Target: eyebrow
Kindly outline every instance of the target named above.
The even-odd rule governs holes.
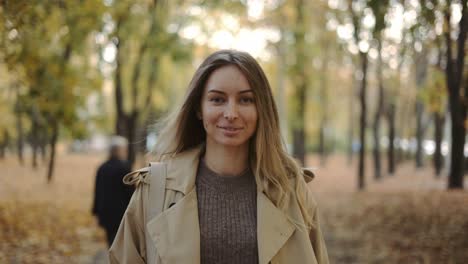
[[[213,93],[226,94],[225,92],[219,90],[211,89],[213,90],[209,90],[208,93],[213,92]],[[241,94],[244,93],[253,92],[253,90],[251,89],[246,89],[248,90],[243,90],[237,93]]]

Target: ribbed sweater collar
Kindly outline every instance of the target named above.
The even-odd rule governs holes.
[[[236,192],[239,190],[247,188],[250,186],[255,186],[255,180],[252,171],[248,168],[238,175],[226,175],[218,174],[208,167],[204,159],[205,158],[200,158],[199,166],[197,176],[197,184],[201,184],[205,186],[210,188],[214,188],[219,191],[226,192]]]

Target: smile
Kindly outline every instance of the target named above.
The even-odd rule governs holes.
[[[219,128],[229,131],[237,131],[243,129],[241,128],[231,127],[227,127],[217,126]]]

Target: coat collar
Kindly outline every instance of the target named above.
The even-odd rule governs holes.
[[[182,192],[185,196],[173,206],[151,220],[147,224],[148,231],[155,244],[162,261],[162,263],[185,263],[200,264],[200,236],[198,212],[197,197],[195,186],[195,179],[200,155],[204,147],[200,146],[191,150],[182,153],[176,156],[168,162],[166,188]],[[295,230],[295,226],[283,211],[276,207],[263,192],[258,191],[257,196],[257,234],[259,261],[260,264],[268,264],[272,259],[292,235]]]
[[[200,145],[196,147],[178,154],[172,158],[168,160],[167,165],[166,188],[169,189],[181,192],[186,195],[194,189],[197,170],[198,168],[199,158],[204,149],[204,145]]]

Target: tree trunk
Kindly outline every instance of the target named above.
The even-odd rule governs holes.
[[[57,121],[54,120],[51,125],[52,125],[52,132],[50,140],[50,155],[48,168],[47,177],[47,182],[50,184],[53,178],[55,159],[56,149],[56,145],[58,137],[58,125]]]
[[[443,165],[443,158],[441,148],[443,136],[444,118],[443,114],[441,114],[435,111],[434,116],[434,132],[435,150],[433,158],[433,162],[435,170],[436,177],[440,177],[441,172]]]
[[[320,160],[320,164],[322,167],[325,166],[327,155],[326,140],[327,134],[326,136],[326,131],[328,123],[328,71],[329,53],[328,42],[323,44],[323,50],[324,56],[322,60],[321,74],[320,79],[321,82],[320,87],[321,114],[320,125],[319,146]]]
[[[299,90],[297,94],[298,104],[298,111],[297,116],[299,125],[295,127],[293,134],[294,138],[294,156],[300,161],[303,166],[305,165],[305,148],[306,144],[305,135],[305,129],[304,125],[305,115],[305,84],[298,88]]]
[[[326,131],[327,121],[326,105],[327,103],[325,87],[326,84],[323,84],[321,88],[322,92],[321,91],[322,111],[324,111],[320,114],[322,115],[320,122],[319,135],[319,146],[320,162],[320,166],[324,167],[326,163],[327,154],[326,145]],[[323,77],[321,78],[325,78],[327,77]]]
[[[37,162],[38,142],[38,124],[33,115],[31,122],[32,120],[31,135],[31,139],[30,139],[32,151],[32,166],[33,168],[37,168],[38,164]]]
[[[416,164],[416,168],[420,168],[423,167],[423,141],[424,135],[423,122],[424,104],[418,96],[416,99],[416,155],[415,160]],[[421,90],[427,75],[427,66],[428,62],[427,57],[427,53],[424,48],[419,54],[418,52],[416,60],[416,88],[418,91]]]
[[[16,122],[17,134],[17,151],[18,159],[21,165],[25,164],[24,163],[24,152],[23,154],[24,146],[24,134],[22,120],[22,113],[18,96],[17,94],[17,101],[15,107]]]
[[[377,180],[381,178],[381,167],[380,146],[380,114],[376,113],[374,117],[373,132],[373,137],[374,143],[373,150],[374,170],[374,178]]]
[[[123,100],[123,88],[121,72],[122,71],[120,53],[121,55],[121,38],[118,38],[117,42],[115,43],[116,47],[116,55],[115,62],[116,60],[115,79],[115,91],[116,113],[116,129],[115,134],[126,137],[127,131],[127,119],[124,111]],[[120,22],[117,22],[117,31],[119,30]]]
[[[280,27],[281,36],[282,36],[278,44],[277,48],[278,62],[277,67],[278,65],[277,82],[277,95],[276,100],[278,108],[278,112],[279,116],[281,133],[284,143],[289,143],[288,134],[287,113],[286,109],[287,109],[286,101],[285,82],[286,78],[285,77],[287,71],[286,48],[285,31],[283,27]]]
[[[120,36],[115,44],[116,46],[116,53],[115,86],[115,93],[116,111],[116,115],[115,134],[124,137],[128,140],[128,153],[127,158],[130,162],[130,166],[133,166],[133,162],[135,158],[133,140],[130,135],[132,129],[131,125],[133,121],[129,115],[125,113],[124,108],[124,98],[123,91],[122,72],[121,53],[122,43],[122,38]],[[116,31],[119,33],[120,28],[122,21],[117,21]],[[133,161],[130,160],[133,159]]]
[[[128,140],[128,160],[129,162],[132,167],[136,159],[137,147],[137,133],[138,129],[137,125],[138,117],[138,112],[133,112],[129,117],[127,121],[128,134],[126,135]]]
[[[294,129],[293,133],[294,155],[302,165],[303,167],[305,163],[305,144],[304,129]]]
[[[3,159],[5,158],[6,154],[6,150],[9,146],[10,142],[10,138],[8,130],[5,127],[3,130],[3,138],[2,142],[0,146],[0,158]]]
[[[412,120],[411,118],[413,110],[411,109],[409,101],[402,97],[399,110],[401,109],[398,114],[400,115],[398,127],[398,131],[395,131],[396,135],[399,139],[399,143],[398,148],[396,152],[396,164],[400,164],[404,162],[409,159],[409,154],[408,148],[403,150],[402,144],[403,140],[407,140],[408,134],[408,130],[413,128],[408,128],[409,124]]]
[[[423,167],[423,136],[424,138],[422,124],[423,108],[423,104],[420,99],[416,99],[416,151],[415,156],[416,168],[420,168]]]
[[[395,116],[396,108],[395,110],[395,105],[393,102],[389,104],[387,115],[388,119],[389,141],[387,156],[388,162],[388,171],[389,175],[393,175],[395,172],[395,130],[396,132],[395,124],[396,124],[395,120]]]
[[[466,130],[465,126],[463,124],[463,119],[461,118],[460,109],[456,109],[455,107],[451,107],[451,111],[454,112],[451,116],[452,118],[452,129],[451,133],[452,139],[451,164],[451,168],[449,176],[449,181],[448,185],[449,189],[463,189],[464,163],[464,149]]]
[[[145,155],[147,152],[147,140],[149,132],[148,128],[152,126],[151,120],[153,120],[156,118],[152,118],[155,116],[154,112],[149,112],[151,113],[148,113],[147,117],[141,126],[138,127],[137,136],[137,138],[141,138],[141,140],[137,140],[138,142],[137,154]]]
[[[450,22],[451,20],[451,0],[447,0],[446,8],[444,11],[445,24],[444,29],[444,34],[446,42],[447,59],[445,71],[447,87],[449,91],[449,104],[451,117],[452,129],[451,133],[452,139],[451,145],[452,149],[451,154],[450,170],[448,184],[448,189],[463,189],[464,171],[464,148],[466,132],[465,121],[466,120],[467,108],[465,104],[466,97],[468,93],[468,85],[464,85],[464,95],[462,95],[462,82],[464,70],[465,51],[465,47],[468,27],[467,0],[462,0],[462,16],[460,20],[456,46],[457,50],[456,59],[453,58],[451,34],[452,30]]]
[[[319,146],[320,162],[320,166],[323,167],[325,166],[326,162],[326,155],[325,138],[325,121],[322,117],[320,124],[319,139]]]
[[[360,138],[359,163],[358,172],[358,186],[359,190],[363,190],[365,187],[365,157],[366,143],[365,139],[366,121],[367,110],[366,97],[367,75],[368,60],[367,53],[363,52],[360,52],[361,67],[362,75],[360,94],[360,105],[361,109],[360,118],[360,132],[359,130]]]
[[[294,145],[293,150],[293,154],[304,167],[305,163],[305,148],[306,144],[305,133],[305,128],[304,124],[305,120],[305,106],[307,83],[307,74],[305,71],[305,63],[307,63],[305,47],[306,44],[304,27],[305,23],[305,15],[304,4],[302,0],[296,1],[297,19],[297,25],[299,25],[295,30],[294,34],[295,40],[295,55],[296,61],[295,70],[296,87],[295,98],[297,105],[295,114],[297,119],[294,126],[293,133],[293,141]]]
[[[354,154],[354,132],[355,128],[354,115],[355,95],[356,97],[355,91],[357,90],[358,82],[356,81],[353,83],[351,95],[349,97],[349,110],[348,125],[347,142],[348,140],[347,148],[348,146],[347,155],[347,159],[348,165],[351,165]]]
[[[384,102],[384,93],[382,70],[381,42],[380,37],[378,40],[378,65],[377,69],[378,83],[378,100],[376,108],[377,108],[374,116],[373,133],[374,144],[373,148],[374,170],[374,178],[378,181],[381,177],[381,168],[380,145],[380,122],[382,114]]]
[[[43,165],[44,164],[47,162],[46,148],[48,143],[48,138],[47,131],[46,127],[42,126],[41,126],[39,135],[39,148],[41,155]]]
[[[30,137],[30,141],[32,149],[32,166],[33,168],[37,168],[38,164],[37,159],[38,150],[39,146],[39,135],[41,127],[40,126],[40,115],[39,110],[36,104],[33,104],[31,108],[30,115],[32,127],[31,128]]]
[[[31,144],[32,152],[32,166],[35,170],[37,168],[38,164],[37,160],[38,148],[37,139],[33,137],[37,137],[37,135],[33,135],[38,133],[36,132],[30,131],[32,132]]]
[[[2,161],[5,157],[5,153],[6,145],[5,138],[3,138],[1,143],[0,144],[0,159],[2,159]]]

